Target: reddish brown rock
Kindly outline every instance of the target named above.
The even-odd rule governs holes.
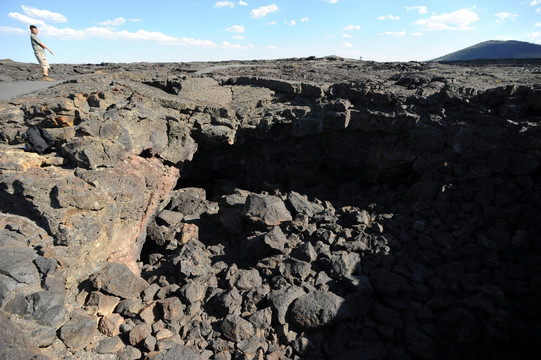
[[[159,301],[163,312],[163,317],[164,321],[169,322],[176,322],[181,320],[185,316],[184,311],[185,306],[184,306],[179,298],[175,297],[170,297]]]
[[[93,291],[90,295],[86,305],[86,309],[89,314],[101,316],[106,316],[112,313],[115,308],[118,304],[120,300],[118,297],[106,295],[102,293],[97,291]]]
[[[102,333],[110,337],[118,335],[120,332],[120,327],[124,321],[124,318],[120,314],[114,313],[113,314],[109,314],[101,318],[98,326],[98,330]]]
[[[146,338],[151,335],[151,330],[152,332],[151,326],[150,324],[142,323],[135,326],[130,330],[129,335],[129,343],[134,346],[140,343]]]

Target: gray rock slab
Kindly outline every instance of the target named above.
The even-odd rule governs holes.
[[[141,293],[149,284],[143,279],[137,275],[134,274],[126,265],[117,263],[108,263],[101,272],[93,275],[91,279],[93,286],[97,289],[113,295],[125,298],[135,298],[139,297]]]
[[[37,269],[32,260],[38,258],[34,250],[30,248],[0,248],[0,273],[13,279],[20,283],[31,284],[38,284],[40,280],[39,274]]]
[[[21,360],[25,360],[32,359],[40,353],[36,346],[32,344],[28,336],[25,335],[17,326],[12,323],[2,311],[0,311],[0,345],[0,359]],[[49,358],[43,357],[42,359],[47,359]]]

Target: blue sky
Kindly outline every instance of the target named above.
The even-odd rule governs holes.
[[[156,62],[243,60],[335,55],[351,58],[380,61],[425,61],[488,40],[517,40],[541,44],[541,0],[480,0],[476,1],[420,0],[235,0],[228,1],[186,0],[95,0],[83,2],[71,0],[0,0],[0,58],[24,62],[35,62],[29,39],[28,25],[33,24],[39,27],[39,38],[54,52],[54,57],[47,53],[50,63]]]

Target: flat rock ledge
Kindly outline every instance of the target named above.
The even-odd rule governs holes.
[[[47,89],[0,103],[0,359],[162,360],[167,359],[534,359],[541,334],[541,222],[541,64],[536,60],[450,63],[375,63],[334,57],[215,63],[155,63],[76,65],[55,64],[51,71],[60,82]],[[2,82],[34,80],[38,65],[1,60]]]

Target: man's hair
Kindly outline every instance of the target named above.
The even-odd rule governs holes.
[[[34,25],[30,25],[30,28],[29,26],[30,30],[36,29],[38,28]]]

